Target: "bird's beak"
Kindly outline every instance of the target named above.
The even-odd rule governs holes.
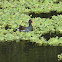
[[[33,20],[30,21],[33,23]]]

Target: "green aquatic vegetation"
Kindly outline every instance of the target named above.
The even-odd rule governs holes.
[[[40,37],[40,39],[38,43],[39,43],[39,46],[43,46],[41,45],[46,46],[48,45],[48,41],[45,41],[47,40],[43,37]]]
[[[55,21],[52,21],[54,26],[57,32],[58,30],[61,34],[62,32],[62,27],[61,29],[62,23],[62,15],[57,15],[59,16],[52,16],[52,19]],[[59,21],[59,22],[58,23],[58,21]]]
[[[51,38],[48,42],[50,46],[58,46],[58,42],[59,42],[57,38]]]
[[[62,37],[59,38],[57,37],[53,38],[51,38],[48,40],[48,44],[52,46],[61,46],[62,44]]]
[[[0,42],[6,42],[4,40],[4,36],[1,32],[0,37]]]
[[[51,20],[50,18],[40,18],[41,16],[46,17],[45,15],[43,16],[44,15],[40,15],[40,17],[33,17],[34,14],[29,15],[31,14],[30,13],[40,14],[41,13],[50,13],[51,11],[55,11],[59,13],[61,13],[62,9],[61,6],[62,8],[62,2],[57,3],[59,4],[53,3],[57,1],[58,0],[44,0],[43,2],[43,0],[39,2],[38,0],[37,1],[33,0],[29,0],[31,1],[27,0],[26,1],[24,0],[14,1],[10,1],[8,2],[7,0],[5,1],[0,2],[1,3],[0,6],[2,9],[0,9],[0,32],[1,32],[0,36],[0,40],[1,42],[5,41],[9,42],[10,41],[14,41],[19,42],[21,40],[30,40],[28,41],[39,43],[39,46],[43,45],[45,46],[49,45],[54,46],[59,46],[57,45],[61,46],[62,44],[62,38],[58,36],[57,35],[54,39],[54,37],[50,37],[50,38],[49,40],[45,40],[47,39],[43,37],[45,36],[41,36],[48,33],[50,33],[51,36],[53,32],[54,33],[56,32],[58,35],[59,33],[62,34],[62,27],[61,29],[62,25],[62,15],[58,15],[57,13],[57,16],[52,15],[52,16]],[[33,31],[28,32],[24,33],[26,32],[20,32],[15,29],[19,27],[19,25],[23,26],[28,27],[29,23],[28,25],[28,20],[31,19],[35,22],[33,24],[32,22],[33,30]],[[32,17],[34,18],[31,18]]]
[[[29,5],[31,4],[27,4],[27,6],[31,9],[27,9],[29,10],[24,12],[26,13],[30,13],[31,12],[38,13],[38,14],[43,12],[44,13],[48,13],[50,11],[54,11],[61,12],[62,11],[61,7],[61,3],[60,5],[58,4],[54,4],[54,2],[52,1],[48,2],[50,1],[46,1],[43,3],[35,3],[35,6],[32,2],[32,6],[30,7]],[[60,6],[60,7],[59,8],[59,6]],[[46,11],[47,10],[49,11]]]
[[[60,26],[58,26],[57,29],[58,32],[62,34],[62,27]]]
[[[16,24],[15,24],[10,27],[15,29],[17,26]]]
[[[62,53],[60,54],[58,54],[58,61],[62,60]]]
[[[12,34],[8,33],[3,37],[5,37],[5,41],[11,41],[15,38],[14,37]]]
[[[60,37],[59,40],[59,45],[62,46],[62,37]]]

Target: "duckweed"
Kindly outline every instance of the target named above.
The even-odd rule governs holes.
[[[61,61],[62,59],[62,53],[58,55],[58,61]]]
[[[57,35],[58,36],[54,36],[57,34],[61,34],[62,34],[62,16],[61,14],[62,10],[61,5],[62,7],[62,2],[60,1],[59,0],[59,4],[53,3],[57,1],[58,0],[47,0],[49,1],[45,0],[43,2],[43,0],[39,2],[38,0],[37,1],[31,0],[30,1],[26,0],[27,1],[23,0],[15,1],[11,1],[7,2],[9,1],[8,0],[2,1],[0,3],[1,3],[0,6],[2,9],[0,9],[0,34],[1,32],[0,37],[0,42],[7,41],[7,42],[12,41],[16,40],[14,41],[19,42],[21,40],[29,40],[29,41],[38,43],[40,47],[41,46],[43,45],[46,46],[48,45],[53,46],[62,46],[62,39],[61,35],[60,37]],[[15,29],[19,27],[19,25],[21,25],[27,27],[28,27],[28,20],[31,19],[35,22],[33,24],[32,22],[33,30],[34,31],[24,32],[20,32]],[[46,13],[51,13],[51,11],[55,11],[57,14],[56,16],[55,14],[50,17],[52,18],[47,18],[46,19],[46,15],[41,15],[38,17],[32,17],[35,15],[31,13],[39,14],[44,13],[48,14]],[[46,39],[48,36],[46,38],[43,36],[41,36],[48,33],[50,33],[49,35],[51,36],[53,32],[54,34],[55,32],[55,35],[52,37],[49,38],[49,40]],[[40,17],[43,16],[42,18]],[[2,3],[4,2],[4,4]],[[45,18],[43,18],[44,16]]]

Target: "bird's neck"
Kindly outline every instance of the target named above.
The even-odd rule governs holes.
[[[30,22],[29,25],[30,26],[32,26]]]

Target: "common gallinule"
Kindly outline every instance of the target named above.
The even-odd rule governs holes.
[[[33,20],[30,19],[29,21],[29,25],[30,26],[26,27],[19,25],[19,28],[16,28],[17,30],[21,32],[22,30],[24,32],[33,31],[33,27],[32,27],[31,23],[33,23]]]

